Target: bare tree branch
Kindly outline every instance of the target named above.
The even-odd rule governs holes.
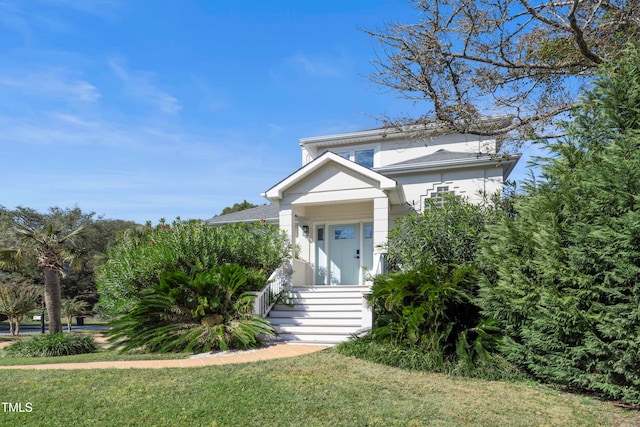
[[[450,130],[462,132],[472,129],[484,135],[511,139],[516,142],[533,137],[556,135],[554,121],[570,110],[578,94],[593,76],[599,64],[614,60],[627,41],[640,39],[640,1],[632,0],[411,0],[418,14],[414,23],[391,24],[380,30],[364,30],[379,42],[383,51],[372,61],[377,70],[370,78],[374,82],[397,92],[401,96],[413,101],[422,108],[416,116],[385,119],[385,123],[396,126],[434,121]],[[493,115],[512,116],[512,122],[500,128],[493,126],[483,128],[484,117]]]

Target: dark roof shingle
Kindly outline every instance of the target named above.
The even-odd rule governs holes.
[[[224,215],[216,216],[204,221],[209,224],[216,225],[229,223],[246,222],[253,222],[263,220],[273,223],[277,223],[279,219],[279,207],[273,204],[268,204]]]

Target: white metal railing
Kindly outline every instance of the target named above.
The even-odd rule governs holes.
[[[266,317],[271,309],[275,304],[279,296],[292,287],[292,283],[293,271],[290,262],[286,261],[277,269],[270,276],[266,286],[260,291],[256,292],[252,292],[256,297],[253,302],[253,313],[261,316],[262,317]]]

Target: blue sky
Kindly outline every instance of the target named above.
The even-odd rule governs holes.
[[[301,159],[298,143],[299,138],[374,128],[379,125],[375,117],[411,112],[412,105],[368,81],[376,48],[375,41],[358,29],[380,27],[391,21],[412,22],[415,13],[404,0],[279,1],[145,0],[0,0],[0,151],[2,170],[0,174],[0,205],[10,208],[20,205],[45,211],[49,206],[76,207],[110,218],[133,220],[143,224],[146,220],[208,218],[236,202],[266,203],[259,194],[299,167]]]

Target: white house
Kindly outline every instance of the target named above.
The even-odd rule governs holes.
[[[435,127],[410,134],[401,130],[379,129],[300,139],[303,166],[262,193],[272,204],[250,210],[211,219],[210,223],[220,223],[264,219],[278,224],[287,234],[297,249],[295,258],[291,260],[294,307],[278,305],[267,316],[285,339],[321,342],[337,342],[345,339],[359,329],[371,326],[371,314],[362,297],[370,289],[370,278],[385,271],[384,248],[389,230],[393,227],[397,218],[411,211],[423,211],[426,199],[440,197],[442,193],[452,193],[479,202],[484,194],[497,193],[519,159],[518,155],[506,156],[497,154],[499,148],[495,139],[469,134],[444,134]],[[497,126],[502,125],[507,118],[489,119]]]

